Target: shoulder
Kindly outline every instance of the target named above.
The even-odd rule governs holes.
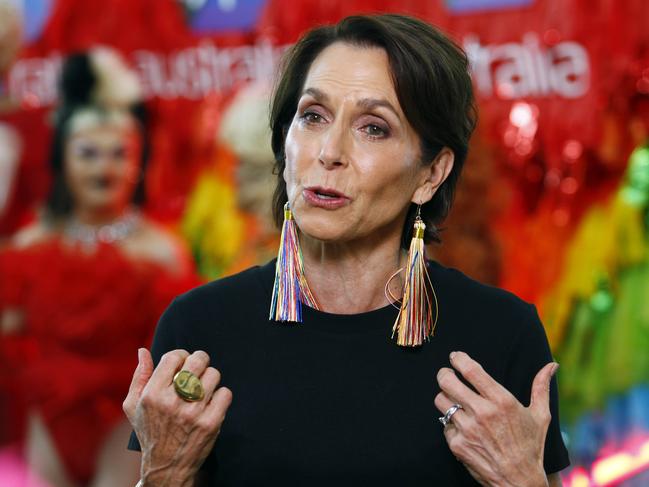
[[[14,248],[23,249],[31,247],[47,241],[54,237],[55,233],[52,229],[43,222],[37,221],[19,230],[12,238],[11,243]]]
[[[536,315],[535,307],[510,292],[500,288],[482,283],[471,278],[456,269],[446,267],[434,261],[429,264],[434,287],[437,293],[452,307],[465,314],[477,314],[487,318],[495,314],[502,318],[519,318],[523,317],[530,318]]]
[[[245,305],[249,306],[265,297],[270,298],[270,292],[267,285],[270,263],[263,266],[254,266],[233,275],[215,280],[192,289],[176,298],[177,305],[186,308],[217,305],[221,307],[229,308],[239,305]]]
[[[439,333],[444,334],[455,343],[498,361],[504,360],[517,348],[545,354],[548,346],[545,330],[540,320],[535,306],[521,299],[514,294],[505,290],[478,282],[458,271],[433,262],[430,267],[433,285],[438,298],[439,314]]]
[[[142,218],[139,230],[136,235],[125,245],[125,251],[134,257],[142,258],[160,266],[170,272],[178,274],[185,274],[187,270],[187,266],[192,262],[188,251],[183,241],[166,229],[146,218]]]
[[[176,314],[202,319],[208,317],[220,321],[225,317],[240,317],[262,309],[266,310],[270,302],[270,291],[269,286],[273,286],[269,280],[271,269],[271,263],[261,266],[254,266],[236,274],[206,283],[178,296],[170,306]]]
[[[190,348],[195,348],[200,343],[211,342],[215,338],[231,337],[241,333],[258,323],[268,319],[268,311],[270,303],[270,293],[267,289],[267,266],[260,267],[255,266],[234,275],[213,281],[195,288],[175,298],[164,313],[158,325],[158,334],[175,337],[174,343]]]
[[[437,286],[439,298],[439,336],[443,336],[454,348],[466,352],[481,364],[489,374],[506,387],[522,402],[529,399],[529,388],[535,375],[552,357],[544,327],[534,305],[526,302],[512,293],[496,287],[483,284],[470,278],[458,271],[433,263],[431,267],[431,276],[438,278],[432,282]]]

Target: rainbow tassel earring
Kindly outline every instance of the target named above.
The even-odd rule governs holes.
[[[426,226],[420,216],[420,206],[414,223],[413,237],[409,249],[401,307],[393,328],[392,338],[397,334],[397,344],[401,346],[420,346],[433,335],[438,317],[438,300],[428,273],[424,252],[424,236]],[[434,302],[434,318],[433,314],[431,298]]]
[[[296,224],[287,201],[284,207],[284,220],[282,228],[280,244],[276,265],[276,271],[270,310],[269,320],[284,322],[302,322],[302,302],[313,308],[318,309],[317,303],[307,284],[304,274],[303,259],[299,243]]]

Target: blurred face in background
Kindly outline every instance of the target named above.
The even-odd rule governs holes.
[[[116,214],[121,213],[130,203],[140,176],[141,152],[141,141],[137,130],[131,125],[120,126],[106,123],[76,130],[67,139],[65,149],[64,175],[77,211]]]

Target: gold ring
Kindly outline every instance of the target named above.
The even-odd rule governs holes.
[[[192,402],[201,401],[204,397],[204,391],[203,386],[199,378],[191,372],[187,370],[181,370],[174,375],[173,382],[176,393],[185,401]]]

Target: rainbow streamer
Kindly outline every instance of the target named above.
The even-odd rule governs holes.
[[[420,346],[433,335],[438,316],[438,307],[437,298],[428,273],[424,251],[424,235],[426,226],[418,215],[415,221],[414,232],[409,251],[402,304],[393,328],[392,339],[397,333],[397,344],[401,346]],[[431,295],[434,299],[435,305],[435,318],[433,318]]]
[[[276,265],[276,271],[269,317],[269,320],[284,322],[302,322],[302,302],[313,308],[318,309],[317,303],[307,284],[304,274],[303,259],[298,238],[297,227],[287,202],[284,209],[285,215]]]

